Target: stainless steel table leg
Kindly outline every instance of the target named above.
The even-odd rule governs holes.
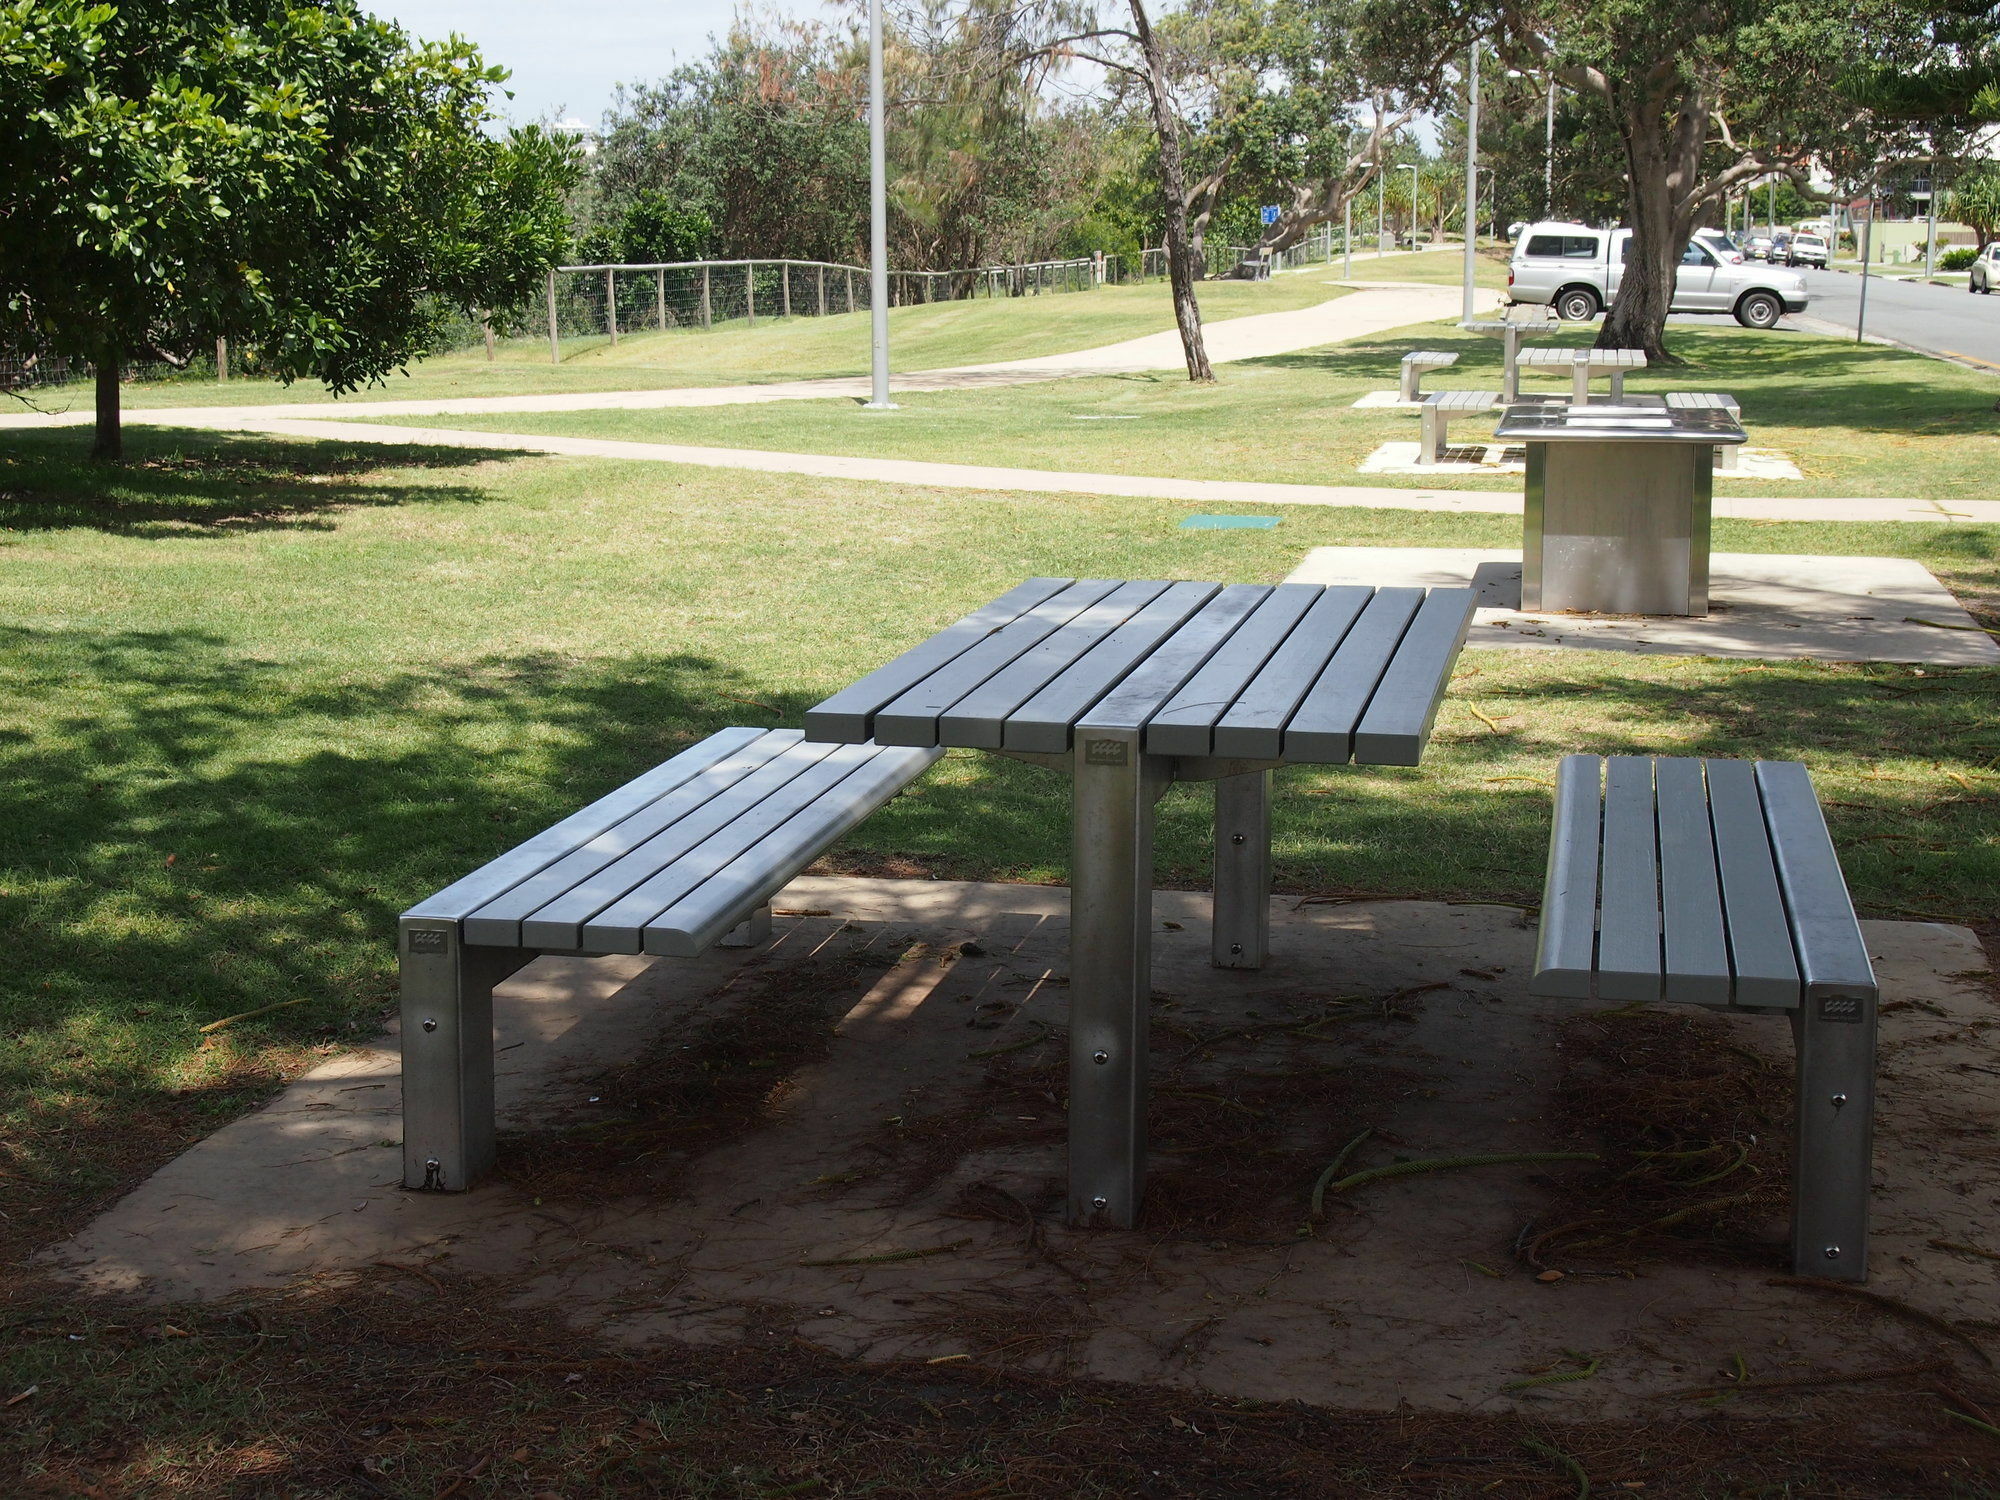
[[[1141,754],[1140,733],[1136,732],[1081,734],[1074,755],[1070,1010],[1069,1182],[1068,1219],[1072,1225],[1130,1228],[1138,1215],[1145,1165],[1148,1026],[1150,975],[1153,816],[1155,797],[1167,773],[1164,761]]]
[[[456,923],[414,919],[399,926],[398,941],[401,988],[401,1043],[404,1129],[403,1178],[405,1188],[459,1192],[475,1184],[494,1163],[494,1062],[491,988],[536,956],[521,950],[461,946]]]
[[[1270,847],[1270,770],[1221,778],[1215,782],[1212,955],[1216,967],[1255,969],[1263,967],[1269,954],[1271,860]]]
[[[1518,367],[1521,342],[1521,329],[1511,325],[1502,330],[1503,352],[1503,372],[1501,394],[1503,404],[1511,405],[1518,400]]]
[[[1858,1282],[1867,1277],[1867,1238],[1872,1177],[1872,1127],[1876,1040],[1876,1000],[1865,996],[1826,998],[1809,993],[1793,1021],[1797,1058],[1797,1127],[1795,1132],[1792,1245],[1795,1274]]]

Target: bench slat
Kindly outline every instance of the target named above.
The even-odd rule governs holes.
[[[1654,768],[1665,964],[1663,999],[1715,1006],[1728,1006],[1732,995],[1731,973],[1708,798],[1700,760],[1680,757],[1656,759]]]
[[[524,939],[547,946],[570,946],[598,953],[641,953],[643,928],[662,913],[689,896],[748,849],[811,806],[877,753],[876,745],[840,745],[753,805],[735,810],[705,838],[591,915],[581,925],[545,923],[543,913],[523,924]],[[555,939],[571,933],[575,938],[566,944]]]
[[[1204,756],[1212,754],[1214,726],[1243,686],[1253,679],[1322,592],[1318,586],[1283,584],[1275,586],[1256,610],[1146,724],[1145,751],[1150,754]]]
[[[1733,1004],[1796,1009],[1801,996],[1788,915],[1780,892],[1754,766],[1744,761],[1710,759],[1704,763],[1735,979]]]
[[[1651,762],[1643,757],[1615,756],[1608,759],[1605,785],[1598,970],[1600,996],[1613,1001],[1654,1001],[1661,997],[1661,944],[1655,814]]]
[[[1286,760],[1339,764],[1352,758],[1356,731],[1384,673],[1424,599],[1424,590],[1412,587],[1392,587],[1378,590],[1325,668],[1310,685],[1299,708],[1286,725],[1283,742]]]
[[[714,794],[649,839],[616,858],[581,872],[566,888],[546,895],[540,904],[524,913],[510,906],[495,909],[493,917],[515,916],[519,928],[484,922],[467,934],[479,941],[506,942],[508,932],[521,947],[580,948],[580,924],[655,874],[715,837],[724,836],[732,819],[747,816],[768,799],[784,793],[842,746],[801,740],[758,770]]]
[[[403,912],[404,919],[458,920],[704,772],[712,763],[770,734],[789,742],[798,738],[796,731],[765,731],[745,726],[723,729],[590,804]]]
[[[1071,619],[958,700],[937,718],[937,742],[944,745],[986,749],[1000,748],[1008,716],[1168,589],[1165,581],[1126,582]]]
[[[1158,649],[1079,719],[1075,728],[1141,728],[1188,682],[1273,591],[1270,585],[1226,585]]]
[[[1804,767],[1796,762],[1759,762],[1756,767],[1778,873],[1785,896],[1803,980],[1812,998],[1875,995],[1877,981],[1823,814]]]
[[[1185,582],[1171,585],[1145,607],[1084,654],[1009,716],[1004,728],[1004,748],[1029,752],[1060,753],[1070,749],[1071,725],[1157,647],[1170,653],[1172,640],[1219,593],[1217,584]]]
[[[1218,756],[1276,760],[1282,754],[1283,730],[1375,594],[1366,586],[1336,585],[1327,588],[1214,726],[1213,753]]]
[[[874,715],[880,708],[999,629],[1074,584],[1074,579],[1033,577],[818,704],[805,715],[805,736],[812,740],[855,741],[871,737]]]
[[[522,946],[522,922],[539,910],[571,892],[588,888],[595,878],[617,879],[616,874],[604,875],[639,850],[638,861],[652,860],[663,842],[690,835],[675,832],[691,817],[698,818],[719,805],[736,805],[796,773],[790,768],[812,763],[832,747],[805,742],[796,731],[775,731],[760,735],[736,752],[723,756],[689,781],[465,916],[461,930],[466,943],[508,947]],[[603,898],[606,902],[641,878],[633,874]],[[720,801],[741,784],[745,790]]]
[[[1454,664],[1473,619],[1477,596],[1472,588],[1443,588],[1431,590],[1404,635],[1371,698],[1353,737],[1353,760],[1363,764],[1414,766],[1419,764]]]
[[[643,952],[666,956],[698,955],[737,924],[746,912],[762,905],[830,845],[891,799],[910,778],[942,756],[942,750],[902,749],[876,753],[792,818],[778,826],[704,881],[700,887],[646,923],[643,934]]]
[[[1541,920],[1531,993],[1572,998],[1590,997],[1595,969],[1603,762],[1597,755],[1568,755],[1559,764],[1554,801],[1552,835],[1544,888]]]
[[[983,639],[882,707],[874,719],[874,739],[881,744],[929,747],[938,743],[938,718],[983,683],[1093,605],[1122,586],[1119,580],[1079,580]]]

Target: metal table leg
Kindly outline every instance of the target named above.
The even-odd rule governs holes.
[[[1092,731],[1074,750],[1068,1221],[1074,1225],[1131,1228],[1138,1214],[1145,1164],[1154,800],[1168,778],[1165,760],[1141,754],[1140,731]]]
[[[1796,1274],[1860,1283],[1867,1277],[1867,1238],[1872,1172],[1872,1127],[1876,1040],[1875,997],[1868,995],[1825,997],[1808,993],[1803,1008],[1792,1016],[1796,1049],[1797,1119],[1794,1153],[1793,1267]]]
[[[1510,325],[1502,330],[1503,352],[1503,370],[1501,394],[1503,404],[1511,405],[1518,400],[1518,366],[1522,331],[1518,326]]]
[[[462,1191],[477,1182],[494,1163],[494,1064],[491,988],[534,958],[533,951],[462,946],[456,923],[415,920],[402,923],[398,936],[401,995],[401,1040],[404,1134],[403,1184],[411,1189]]]
[[[1220,778],[1215,782],[1212,955],[1216,967],[1255,969],[1263,967],[1269,954],[1271,860],[1270,847],[1270,770]]]

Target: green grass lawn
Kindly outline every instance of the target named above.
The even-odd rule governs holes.
[[[0,1237],[43,1241],[132,1175],[241,1108],[314,1056],[376,1026],[394,1003],[390,933],[402,907],[699,736],[729,723],[796,724],[807,705],[985,599],[1034,574],[1276,580],[1318,544],[1507,545],[1519,527],[1505,518],[1300,507],[1274,531],[1183,532],[1184,504],[945,491],[603,462],[136,431],[132,464],[110,472],[81,463],[82,433],[11,434],[0,466],[0,763],[12,813],[0,838],[0,904],[15,952],[0,980],[0,1165],[13,1204]],[[1987,918],[2000,898],[2000,672],[1593,654],[1468,651],[1423,769],[1299,769],[1280,777],[1276,870],[1283,889],[1532,902],[1539,887],[1551,766],[1574,748],[1801,757],[1817,772],[1864,911]],[[1063,785],[1045,771],[957,753],[837,851],[834,868],[1059,882],[1068,858]],[[2000,528],[1947,525],[1856,527],[1723,524],[1715,544],[1736,551],[1888,553],[1919,557],[1974,603],[2000,598]],[[1161,804],[1160,878],[1189,886],[1205,880],[1206,799],[1181,788]],[[204,1037],[203,1024],[284,1000],[300,1004]]]
[[[1358,475],[1357,464],[1383,441],[1416,439],[1418,422],[1411,412],[1351,409],[1363,392],[1394,388],[1401,354],[1420,346],[1460,351],[1460,363],[1430,380],[1430,388],[1499,388],[1500,347],[1497,341],[1439,322],[1395,331],[1379,338],[1222,366],[1214,385],[1196,386],[1169,372],[942,393],[900,392],[898,413],[862,415],[848,400],[671,410],[410,418],[408,424],[722,446],[1194,478],[1519,491],[1520,477]],[[2000,377],[1897,350],[1798,332],[1676,326],[1670,341],[1687,363],[1628,377],[1628,392],[1714,389],[1737,395],[1754,446],[1781,449],[1798,462],[1804,481],[1759,481],[1726,474],[1717,481],[1723,494],[1914,497],[1939,500],[2000,498]],[[1548,343],[1585,346],[1593,331],[1574,327]],[[1458,441],[1472,441],[1483,429],[1471,420],[1453,426]],[[1524,390],[1555,390],[1556,381],[1529,376]]]
[[[545,340],[506,340],[490,364],[479,349],[428,359],[348,399],[425,399],[766,383],[817,377],[866,375],[869,367],[869,317],[866,312],[823,317],[762,318],[751,328],[739,319],[702,330],[627,332],[614,348],[606,338],[565,340],[563,363],[551,366]],[[1171,303],[1164,283],[1147,283],[1025,298],[983,299],[894,308],[889,317],[895,369],[910,370],[1073,352],[1173,328]],[[322,386],[236,378],[225,383],[193,379],[129,383],[123,393],[128,407],[146,408],[302,402],[339,404]],[[1266,283],[1214,282],[1199,289],[1205,316],[1218,319],[1309,307],[1345,294],[1329,281],[1337,268],[1288,275]],[[36,404],[46,410],[90,410],[91,390],[82,384],[32,392]],[[1410,257],[1383,262],[1399,268]]]

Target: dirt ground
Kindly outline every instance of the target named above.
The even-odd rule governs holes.
[[[1072,1232],[1061,1223],[1067,893],[1046,888],[818,878],[788,891],[770,948],[682,962],[543,960],[501,991],[502,1178],[466,1196],[412,1195],[397,1188],[395,1057],[386,1049],[324,1068],[161,1172],[54,1256],[82,1288],[174,1302],[222,1299],[311,1277],[333,1288],[384,1265],[505,1288],[506,1305],[623,1350],[746,1349],[776,1338],[852,1367],[980,1369],[1355,1413],[1530,1414],[1571,1422],[1647,1423],[1735,1411],[1841,1422],[1892,1447],[1913,1438],[1911,1405],[1942,1382],[1984,1380],[2000,1318],[2000,1166],[1991,977],[1972,933],[1931,923],[1867,923],[1884,995],[1873,1273],[1866,1298],[1785,1279],[1790,1030],[1780,1021],[1668,1009],[1579,1007],[1525,996],[1533,936],[1516,908],[1401,902],[1276,904],[1272,963],[1255,974],[1210,968],[1205,897],[1162,892],[1157,905],[1151,1176],[1142,1224],[1131,1232]],[[1383,1166],[1491,1152],[1586,1157],[1408,1173],[1339,1185]],[[1314,1213],[1314,1185],[1345,1155]]]

